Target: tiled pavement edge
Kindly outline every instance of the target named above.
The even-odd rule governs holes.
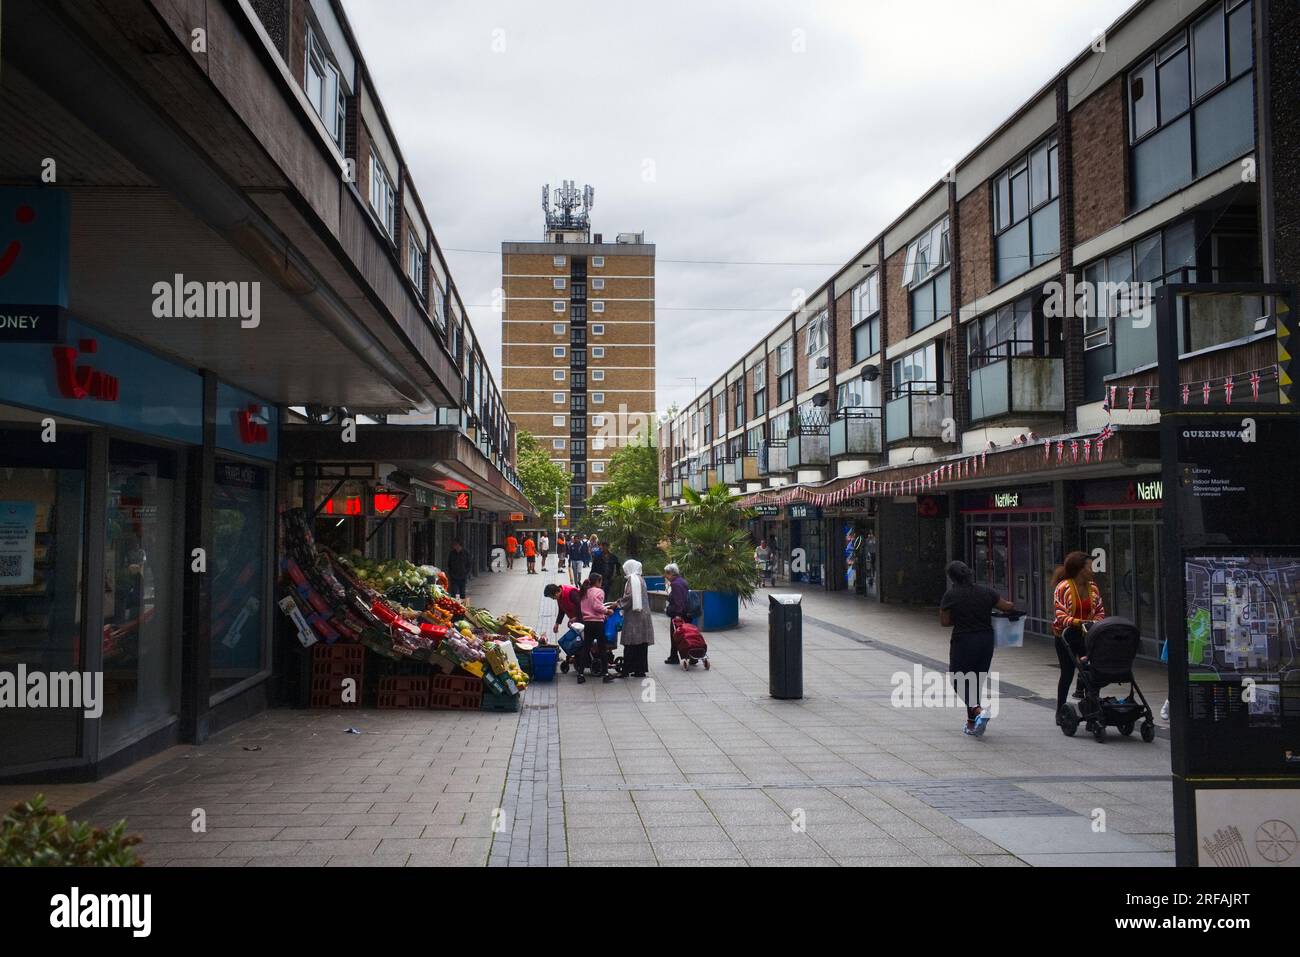
[[[520,718],[506,779],[500,828],[494,832],[488,866],[567,866],[568,861],[561,777],[557,681],[532,683],[523,695]],[[541,633],[546,633],[553,622],[555,603],[540,595],[535,627]],[[539,574],[544,583],[552,580],[549,574]]]

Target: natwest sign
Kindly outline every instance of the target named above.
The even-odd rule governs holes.
[[[80,354],[95,354],[98,350],[97,340],[88,338],[78,340],[78,348],[67,346],[56,346],[53,350],[57,389],[64,398],[78,400],[89,398],[116,403],[119,397],[119,380],[114,376],[97,369],[89,364],[76,364]]]

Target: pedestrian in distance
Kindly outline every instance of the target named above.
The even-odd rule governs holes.
[[[464,600],[466,593],[467,582],[472,566],[472,562],[469,554],[464,548],[461,539],[454,539],[451,544],[445,568],[447,575],[450,594],[454,597]]]
[[[584,537],[575,535],[570,539],[568,553],[571,580],[574,585],[580,587],[586,576],[587,567],[590,561],[590,552],[588,542]]]
[[[967,714],[963,734],[982,738],[991,716],[980,698],[982,684],[990,669],[995,647],[992,614],[994,609],[1005,612],[1014,612],[1013,604],[1000,596],[996,590],[974,582],[972,570],[963,562],[954,560],[946,568],[949,587],[940,601],[940,624],[952,629],[949,656],[949,674],[955,689],[966,705]]]
[[[557,537],[556,546],[556,550],[558,566],[558,570],[562,572],[566,570],[567,554],[567,545],[566,536],[561,532]]]
[[[540,567],[543,572],[546,570],[546,563],[550,548],[550,540],[547,534],[543,532],[538,541],[538,549],[540,556]]]
[[[665,610],[670,622],[675,618],[681,618],[688,622],[693,622],[693,616],[690,609],[689,586],[676,563],[671,563],[665,566],[664,573],[669,585],[669,595]],[[668,665],[679,665],[680,659],[676,647],[670,645],[670,654],[664,663]]]
[[[771,582],[773,554],[765,539],[760,539],[754,553],[754,557],[761,574],[760,585]]]
[[[623,596],[616,604],[622,610],[624,618],[621,642],[624,647],[624,659],[625,673],[637,678],[645,677],[648,670],[648,648],[654,641],[654,630],[647,587],[643,576],[641,562],[629,558],[622,566],[626,581]]]
[[[1106,617],[1100,591],[1094,579],[1090,557],[1084,552],[1076,551],[1068,554],[1063,565],[1057,567],[1053,576],[1054,632],[1056,650],[1061,671],[1058,683],[1056,707],[1058,726],[1076,670],[1074,659],[1086,660],[1085,635],[1091,624]],[[1073,697],[1082,698],[1082,688],[1077,688]]]
[[[584,627],[583,652],[578,663],[578,684],[585,683],[583,672],[584,664],[588,665],[593,675],[601,674],[605,683],[613,682],[613,677],[606,673],[606,655],[605,622],[610,610],[606,605],[601,576],[593,572],[583,583],[579,590],[579,607]]]
[[[506,553],[507,569],[513,569],[515,557],[517,553],[519,545],[518,540],[512,532],[507,535],[504,543]]]
[[[537,543],[531,535],[525,537],[523,544],[523,553],[526,560],[527,574],[536,574],[536,565]]]

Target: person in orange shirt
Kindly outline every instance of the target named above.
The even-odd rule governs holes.
[[[524,539],[523,546],[523,552],[526,559],[528,574],[536,574],[535,562],[537,549],[536,541],[532,536],[528,536]]]
[[[1085,633],[1091,624],[1106,617],[1100,591],[1093,577],[1091,559],[1085,552],[1075,551],[1066,556],[1064,564],[1056,569],[1053,579],[1053,595],[1054,611],[1053,628],[1060,670],[1056,703],[1058,725],[1076,669],[1074,659],[1086,656]],[[1076,691],[1075,697],[1082,697],[1081,691]]]
[[[517,539],[512,533],[507,535],[505,542],[505,546],[508,569],[513,569],[514,560],[518,550],[519,544]]]

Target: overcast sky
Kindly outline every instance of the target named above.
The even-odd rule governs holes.
[[[850,0],[587,2],[519,0],[344,0],[345,7],[481,343],[500,383],[500,314],[491,307],[500,280],[500,242],[542,240],[541,185],[568,179],[595,186],[593,229],[605,235],[641,231],[657,246],[658,407],[690,401],[693,376],[703,389],[790,311],[793,289],[813,290],[1040,87],[1131,4],[1131,0]]]

